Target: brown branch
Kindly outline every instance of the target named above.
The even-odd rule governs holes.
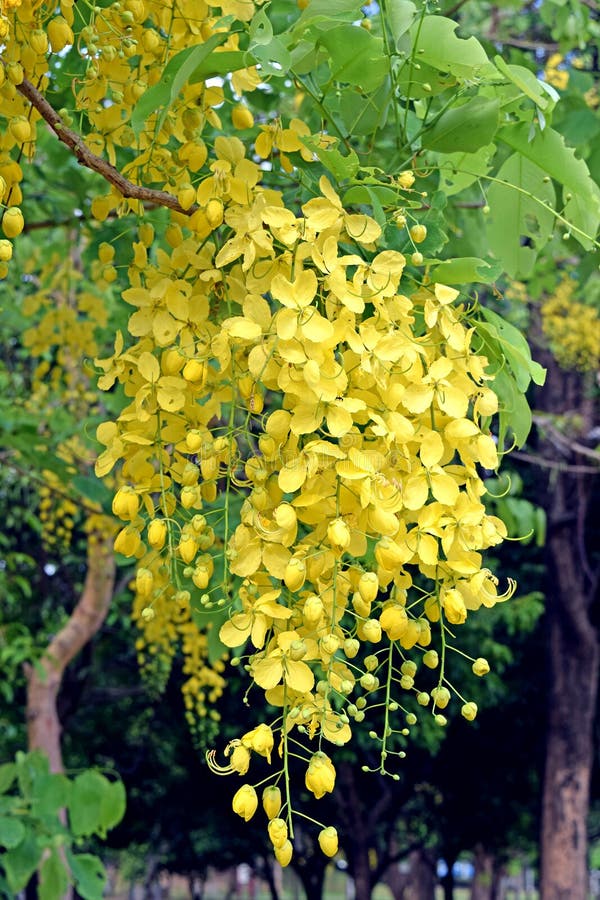
[[[543,415],[533,415],[533,421],[537,427],[545,431],[550,442],[562,452],[566,451],[584,456],[600,463],[600,452],[592,449],[572,439],[568,438],[557,428],[550,422],[549,418]]]
[[[538,455],[515,450],[511,450],[509,457],[517,459],[532,465],[536,465],[542,468],[548,468],[575,474],[598,474],[598,467],[583,465],[575,465],[547,459]]]
[[[26,713],[29,750],[40,749],[48,755],[52,772],[63,772],[61,745],[61,728],[56,705],[64,671],[68,664],[97,632],[106,618],[113,594],[115,575],[115,564],[112,540],[98,535],[92,536],[98,541],[94,545],[91,534],[88,540],[87,572],[82,592],[72,613],[63,626],[51,640],[43,656],[36,666],[26,667],[27,685],[27,706]]]
[[[53,130],[60,141],[72,151],[80,164],[98,173],[121,193],[124,198],[130,198],[168,208],[185,215],[190,216],[198,208],[195,204],[187,210],[182,207],[176,197],[168,192],[137,185],[125,178],[118,169],[105,160],[93,153],[84,143],[83,137],[66,126],[59,115],[32,83],[25,78],[16,88],[32,105]]]

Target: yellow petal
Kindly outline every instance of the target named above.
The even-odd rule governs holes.
[[[307,664],[301,661],[287,659],[285,666],[285,681],[292,689],[302,694],[311,691],[314,685],[314,674]]]

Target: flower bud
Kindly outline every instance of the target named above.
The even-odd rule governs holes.
[[[405,608],[399,605],[392,604],[386,607],[381,614],[379,621],[382,628],[390,640],[398,640],[407,630],[409,622]]]
[[[258,806],[258,799],[255,788],[248,784],[244,784],[238,790],[234,796],[232,802],[232,807],[234,812],[248,822],[255,813]]]
[[[10,207],[4,211],[2,218],[2,230],[6,238],[12,239],[20,235],[24,227],[24,219],[20,208],[16,207]]]
[[[265,788],[262,797],[262,802],[263,808],[269,820],[273,819],[278,816],[281,809],[281,793],[279,787],[271,785]]]
[[[74,40],[73,32],[64,17],[59,15],[51,19],[48,23],[47,28],[47,32],[52,52],[57,53],[64,49],[68,45],[72,44]]]
[[[347,549],[351,541],[351,535],[350,530],[346,522],[342,518],[338,518],[329,523],[327,531],[328,540],[333,550],[340,553]]]
[[[456,589],[451,589],[444,592],[441,602],[448,620],[451,624],[463,624],[466,620],[467,616],[467,612],[462,594]]]
[[[289,561],[285,569],[283,578],[284,582],[290,591],[294,592],[300,590],[304,584],[306,577],[306,564],[304,559],[299,557],[292,557]]]
[[[286,822],[282,819],[277,817],[270,820],[268,827],[268,834],[274,848],[282,848],[288,839],[288,830]]]
[[[477,715],[478,709],[477,704],[472,701],[464,704],[461,708],[461,713],[464,718],[468,721],[473,721]]]
[[[293,848],[290,841],[288,840],[280,847],[274,847],[274,853],[276,858],[280,865],[285,868],[290,863],[293,853]]]
[[[327,755],[321,751],[317,751],[311,758],[305,777],[305,782],[307,789],[311,791],[318,800],[326,793],[331,793],[334,787],[336,774],[335,769],[331,761]]]
[[[148,544],[154,549],[159,550],[164,546],[167,533],[167,524],[164,519],[154,519],[148,524],[147,535]]]
[[[434,701],[435,706],[443,710],[448,704],[451,698],[450,691],[444,686],[432,688],[431,695]]]
[[[439,661],[439,657],[437,651],[433,650],[430,650],[425,653],[423,657],[423,661],[424,665],[431,669],[437,668]]]
[[[358,583],[358,591],[361,597],[365,602],[370,603],[376,599],[379,588],[379,583],[377,575],[373,572],[363,572]]]
[[[321,831],[318,836],[319,845],[325,856],[332,857],[338,852],[338,837],[336,829],[333,826],[329,826]]]
[[[137,570],[136,577],[136,591],[140,596],[145,598],[149,597],[152,592],[154,579],[152,573],[149,569],[142,567]]]
[[[484,658],[477,658],[472,666],[472,670],[474,674],[480,677],[484,676],[490,671],[490,667],[488,661]]]
[[[138,530],[131,525],[128,525],[119,532],[114,541],[114,547],[115,551],[127,557],[134,557],[141,544],[141,539]]]
[[[250,110],[242,104],[238,104],[233,109],[231,115],[232,123],[237,130],[244,130],[253,127],[254,123],[254,118]]]
[[[323,604],[320,598],[315,594],[311,594],[305,601],[303,609],[303,615],[305,620],[308,625],[314,625],[318,622],[322,615],[324,610]]]

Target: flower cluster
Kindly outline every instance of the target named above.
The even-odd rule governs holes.
[[[541,305],[542,330],[558,363],[565,369],[574,369],[584,372],[597,370],[600,365],[600,316],[595,308],[572,298],[577,285],[573,279],[567,277],[560,282],[553,294],[544,299]]]
[[[219,634],[224,645],[244,653],[249,675],[282,714],[272,726],[281,732],[283,757],[294,729],[309,741],[347,743],[376,691],[384,691],[388,710],[402,717],[381,740],[382,763],[392,752],[391,738],[415,718],[411,703],[430,708],[439,723],[454,692],[443,664],[453,627],[464,623],[471,611],[504,599],[481,554],[507,535],[502,521],[485,513],[483,470],[498,467],[497,449],[487,424],[498,408],[484,358],[471,349],[472,325],[455,289],[438,284],[401,293],[404,255],[380,246],[382,227],[365,212],[346,210],[327,177],[320,178],[320,193],[295,212],[278,192],[262,186],[260,170],[238,139],[219,137],[202,188],[203,202],[220,206],[204,241],[171,225],[171,254],[159,249],[151,263],[144,240],[136,244],[125,301],[135,308],[127,326],[135,341],[127,347],[119,334],[112,357],[97,361],[105,390],[120,382],[129,401],[117,420],[100,425],[97,438],[104,446],[96,471],[103,476],[121,462],[124,482],[112,509],[124,521],[115,546],[123,555],[138,558],[146,576],[150,560],[161,559],[169,585],[150,582],[135,616],[147,623],[170,621],[163,607],[189,591],[199,608],[231,611]],[[308,763],[317,798],[332,787],[335,770],[329,757],[311,755]],[[440,673],[429,693],[416,683],[419,663]],[[253,805],[248,784],[233,804],[247,818]],[[163,628],[152,638],[168,656],[169,629]],[[462,715],[474,719],[476,704],[463,699]],[[277,830],[274,848],[281,851],[289,838]],[[485,661],[475,661],[476,674],[484,674]],[[288,795],[283,810],[289,818],[293,807]]]

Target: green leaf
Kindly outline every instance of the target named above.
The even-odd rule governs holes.
[[[486,174],[490,168],[490,162],[496,150],[495,144],[490,144],[473,153],[453,153],[444,155],[440,161],[440,180],[439,187],[449,196],[457,193],[470,186],[480,177]]]
[[[293,32],[303,33],[309,25],[323,24],[325,28],[329,27],[331,19],[351,22],[360,17],[361,12],[362,0],[312,0],[294,25]]]
[[[459,151],[473,153],[485,146],[489,145],[497,130],[499,111],[499,100],[477,96],[461,106],[449,109],[422,135],[422,145],[427,149],[443,153],[453,153]]]
[[[0,794],[6,792],[11,786],[17,774],[17,766],[13,763],[7,763],[0,765]]]
[[[429,98],[437,95],[457,85],[457,77],[448,71],[441,71],[419,60],[419,69],[407,63],[399,71],[396,78],[396,85],[400,94],[406,98],[417,99]]]
[[[481,307],[481,314],[487,323],[479,323],[478,327],[486,329],[492,338],[497,341],[498,347],[509,364],[519,390],[524,393],[527,389],[531,380],[540,385],[544,384],[546,370],[538,363],[532,360],[530,348],[521,331],[492,310],[486,307]]]
[[[40,900],[62,900],[67,889],[69,881],[65,866],[55,849],[52,849],[49,856],[47,856],[42,864],[40,872],[39,896]]]
[[[389,6],[387,13],[386,20],[392,34],[396,46],[398,49],[399,42],[402,37],[410,28],[414,22],[417,14],[417,10],[415,4],[410,0],[395,0]]]
[[[438,282],[447,284],[492,283],[498,279],[502,272],[502,266],[497,263],[493,263],[474,257],[453,258],[438,264],[435,260],[430,261],[435,264],[428,274],[432,282]],[[429,261],[425,260],[425,265]]]
[[[549,102],[545,91],[540,82],[530,70],[518,65],[508,65],[501,56],[497,55],[494,59],[494,62],[499,71],[513,83],[541,109],[543,110],[547,108]]]
[[[326,47],[330,56],[331,78],[336,81],[359,86],[366,91],[372,91],[381,85],[389,69],[382,38],[377,37],[359,26],[349,25],[339,25],[323,33],[319,39],[320,44]]]
[[[527,158],[562,185],[571,195],[579,195],[579,199],[571,204],[568,217],[575,227],[573,235],[586,249],[590,249],[590,243],[586,236],[595,237],[600,223],[600,189],[591,178],[586,162],[576,157],[573,149],[566,146],[563,136],[548,126],[543,132],[537,131],[531,139],[528,124],[523,124],[502,128],[498,134],[498,138]],[[583,235],[575,229],[582,229]]]
[[[93,476],[87,476],[77,475],[71,479],[71,486],[84,497],[103,506],[107,506],[110,498],[110,493],[104,482]]]
[[[133,109],[130,123],[134,133],[138,135],[149,116],[162,107],[162,110],[157,121],[157,130],[160,130],[169,109],[178,96],[184,85],[197,70],[200,65],[211,55],[216,47],[224,43],[230,36],[229,31],[210,36],[204,43],[183,50],[173,56],[163,71],[161,79],[154,85],[144,92]]]
[[[25,887],[39,863],[42,852],[32,832],[28,832],[23,840],[14,848],[5,853],[1,859],[10,888],[16,894]]]
[[[18,818],[2,816],[0,819],[0,845],[10,849],[14,848],[22,841],[25,836],[26,830],[22,822]]]
[[[498,259],[511,277],[526,276],[532,271],[537,255],[549,238],[553,229],[554,217],[552,212],[555,202],[555,192],[552,184],[545,180],[545,171],[519,153],[515,153],[506,160],[497,175],[498,180],[505,183],[494,182],[488,190],[487,198],[491,213],[487,230],[490,249]]]
[[[340,151],[335,148],[331,148],[325,149],[319,145],[319,138],[314,136],[301,136],[300,139],[309,149],[313,151],[322,163],[334,176],[337,181],[342,181],[346,179],[351,178],[357,173],[360,167],[360,162],[356,153],[352,149],[347,156],[343,156]]]
[[[77,836],[87,836],[97,833],[103,836],[122,819],[125,809],[125,792],[121,781],[111,782],[99,772],[91,770],[82,773],[74,780],[69,801],[69,819],[72,832]]]
[[[333,116],[339,116],[343,123],[349,135],[372,135],[384,126],[390,111],[391,91],[389,78],[387,77],[376,91],[366,94],[359,89],[347,87],[338,94],[329,97],[328,108]]]
[[[32,812],[43,819],[56,819],[59,810],[68,805],[71,788],[71,784],[68,778],[61,774],[42,775],[35,779],[32,789]]]
[[[415,56],[419,63],[425,63],[443,72],[449,72],[461,79],[467,79],[486,70],[494,70],[483,47],[475,37],[460,39],[455,33],[458,26],[457,21],[441,16],[426,15],[421,22],[416,22],[411,29]]]
[[[67,858],[78,893],[86,900],[102,900],[106,879],[106,871],[100,859],[90,854],[74,854],[67,851]]]

